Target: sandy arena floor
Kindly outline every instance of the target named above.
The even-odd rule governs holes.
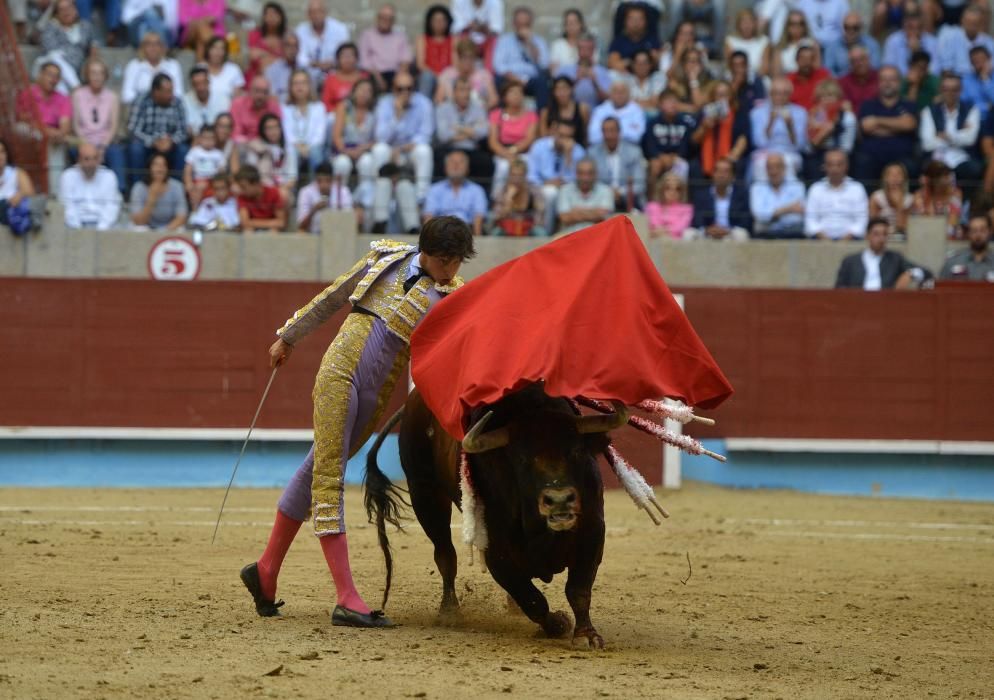
[[[693,484],[662,499],[674,516],[658,529],[619,492],[608,494],[608,539],[592,607],[593,620],[609,646],[602,654],[572,650],[568,641],[541,638],[526,617],[506,611],[504,596],[487,574],[463,564],[458,583],[464,613],[457,627],[435,625],[440,586],[427,539],[415,526],[407,535],[393,534],[398,568],[389,612],[403,627],[381,632],[333,628],[329,620],[333,590],[314,537],[300,536],[283,569],[280,594],[287,602],[282,619],[258,619],[237,574],[241,566],[257,557],[266,542],[276,491],[233,490],[216,547],[208,544],[221,491],[0,490],[0,593],[0,698],[321,698],[481,697],[574,698],[905,698],[994,697],[994,505],[823,497],[781,492],[740,492]],[[360,523],[358,491],[349,493],[353,569],[370,604],[380,600],[383,570],[372,527]],[[554,608],[567,609],[560,576],[545,589]],[[694,572],[685,586],[689,553]]]

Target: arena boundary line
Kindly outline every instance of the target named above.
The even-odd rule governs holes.
[[[727,451],[813,453],[908,454],[973,455],[994,455],[994,442],[968,441],[900,440],[852,439],[807,439],[785,438],[725,438]]]

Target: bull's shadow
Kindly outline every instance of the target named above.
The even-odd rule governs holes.
[[[401,463],[408,482],[410,501],[420,524],[434,545],[434,557],[443,583],[440,613],[444,616],[459,610],[455,589],[457,559],[450,528],[452,504],[461,507],[460,452],[466,453],[478,507],[482,507],[487,537],[485,562],[496,582],[504,588],[520,609],[550,637],[565,637],[573,623],[564,611],[550,611],[547,600],[531,580],[551,581],[554,575],[568,569],[565,593],[576,620],[572,641],[599,649],[605,644],[590,620],[591,591],[602,557],[605,533],[603,487],[596,457],[610,445],[607,432],[626,423],[627,413],[619,403],[614,414],[582,417],[567,399],[547,396],[540,384],[533,384],[490,405],[472,411],[472,427],[461,444],[446,433],[416,390],[384,430],[369,453],[365,486],[367,513],[376,524],[387,567],[386,603],[392,576],[392,559],[385,528],[387,522],[399,526],[400,493],[376,465],[376,457],[383,437],[397,420],[402,420],[399,436]]]

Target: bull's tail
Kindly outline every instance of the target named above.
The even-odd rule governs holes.
[[[402,495],[400,488],[393,484],[377,465],[378,452],[386,437],[402,418],[404,409],[402,407],[388,420],[379,433],[368,454],[364,484],[365,489],[364,502],[369,523],[375,522],[379,544],[384,556],[386,571],[386,579],[382,607],[386,608],[392,581],[392,553],[386,530],[386,523],[394,524],[398,529],[403,529],[400,519],[400,507],[407,504]]]

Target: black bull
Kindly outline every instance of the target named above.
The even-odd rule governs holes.
[[[596,457],[610,444],[606,433],[624,423],[628,413],[617,403],[615,415],[577,416],[566,399],[548,397],[539,385],[532,385],[472,414],[473,427],[461,445],[446,434],[415,390],[404,407],[399,437],[401,463],[407,479],[411,504],[419,521],[434,546],[434,557],[443,585],[440,613],[445,616],[459,610],[454,586],[458,560],[451,536],[451,506],[460,506],[459,447],[468,452],[474,488],[483,507],[489,542],[484,559],[494,579],[503,587],[519,607],[551,637],[566,636],[571,624],[568,614],[550,611],[547,600],[531,581],[537,578],[549,583],[555,574],[569,570],[565,593],[576,619],[573,640],[600,649],[604,642],[590,621],[591,591],[602,557],[605,532],[602,483]],[[399,527],[400,493],[376,465],[378,450],[390,426],[382,432],[368,456],[365,503],[371,522],[375,520],[388,571],[383,605],[390,592],[392,560],[385,528],[387,521]]]

